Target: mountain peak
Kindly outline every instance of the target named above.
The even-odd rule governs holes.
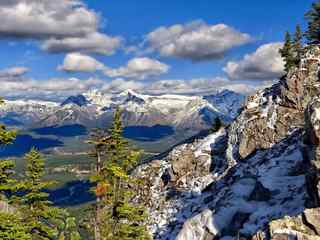
[[[123,91],[118,95],[123,96],[138,96],[140,95],[131,89],[128,89]]]
[[[134,102],[140,104],[144,103],[145,101],[145,97],[142,95],[135,92],[131,89],[127,89],[119,94],[118,96],[113,99],[118,100],[119,100],[123,102],[123,103],[130,102]]]
[[[70,104],[74,104],[80,106],[80,107],[85,106],[89,103],[89,102],[84,95],[78,94],[80,95],[72,96],[68,97],[65,101],[61,103],[61,106],[64,106]]]

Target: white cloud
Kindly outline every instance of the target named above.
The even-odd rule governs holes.
[[[235,80],[271,80],[276,79],[280,77],[284,74],[284,63],[279,53],[279,49],[283,46],[281,42],[265,44],[261,46],[253,53],[245,55],[243,59],[237,62],[232,61],[227,63],[226,67],[224,69],[230,79]]]
[[[103,70],[104,69],[104,65],[103,64],[92,57],[78,53],[70,53],[65,56],[64,60],[63,65],[58,66],[58,70],[60,70],[70,72],[95,72],[99,70]]]
[[[0,0],[0,14],[1,18],[0,31],[0,37],[8,38],[38,39],[43,41],[41,48],[50,52],[68,52],[79,51],[109,55],[113,54],[121,45],[121,37],[112,37],[99,33],[98,29],[100,22],[100,18],[98,14],[92,10],[88,9],[86,5],[79,0]]]
[[[251,93],[257,90],[271,85],[271,82],[263,82],[258,85],[253,84],[249,84],[241,82],[231,81],[225,78],[219,77],[209,79],[203,78],[188,80],[179,79],[165,80],[160,80],[152,82],[145,82],[131,80],[127,80],[119,78],[112,81],[104,86],[103,90],[107,93],[113,92],[114,93],[118,93],[124,90],[131,89],[141,93],[148,94],[153,94],[157,95],[162,94],[170,94],[193,95],[205,95],[212,94],[219,90],[226,89],[232,90],[240,93],[245,94]]]
[[[130,80],[119,78],[109,81],[93,78],[83,80],[76,78],[55,78],[44,80],[37,80],[25,78],[20,78],[18,82],[9,78],[0,78],[0,95],[6,98],[33,99],[39,99],[55,101],[61,101],[72,95],[81,94],[90,90],[97,89],[107,94],[114,93],[118,93],[128,89],[131,89],[144,94],[173,94],[196,95],[206,95],[215,93],[217,90],[228,89],[246,94],[270,85],[270,82],[264,82],[258,85],[242,83],[243,82],[231,81],[224,78],[216,77],[218,78],[206,79],[202,78],[189,80],[180,80],[176,79],[168,80],[161,80],[153,82]]]
[[[211,78],[212,79],[203,78],[187,80],[180,80],[176,79],[170,80],[163,80],[157,81],[145,86],[143,90],[144,91],[151,94],[179,94],[198,95],[202,95],[211,94],[215,92],[220,89],[228,89],[245,93],[251,92],[256,88],[253,86],[249,86],[244,83],[233,82],[221,77]]]
[[[173,56],[185,59],[196,61],[221,58],[225,55],[227,51],[233,48],[247,43],[251,41],[251,38],[248,34],[242,33],[225,24],[209,25],[201,21],[196,21],[184,25],[180,24],[174,25],[170,27],[161,27],[148,34],[146,40],[149,45],[149,50],[157,50],[163,56]]]
[[[126,66],[122,67],[116,69],[106,68],[104,72],[107,76],[112,77],[121,77],[130,78],[141,79],[141,80],[151,76],[157,76],[168,72],[170,68],[169,66],[157,60],[152,59],[144,57],[145,58],[134,58],[129,61]]]
[[[8,68],[0,71],[0,78],[8,78],[13,77],[11,78],[23,76],[25,74],[29,71],[29,69],[25,67],[11,67],[13,68]]]
[[[110,55],[114,54],[116,50],[120,47],[122,43],[122,39],[119,37],[111,37],[104,34],[98,33],[91,33],[83,37],[69,37],[60,39],[52,38],[45,41],[42,45],[42,49],[52,53],[71,52],[78,52],[76,51],[95,53],[106,55]]]
[[[2,86],[0,89],[0,96],[7,98],[37,99],[56,100],[60,101],[67,97],[71,95],[78,94],[85,92],[91,89],[99,89],[104,88],[106,82],[100,79],[90,78],[86,80],[81,80],[77,78],[70,78],[66,79],[62,78],[56,78],[45,80],[24,79],[20,79],[20,81],[13,81],[10,79],[0,78],[0,85]]]
[[[0,30],[0,34],[4,36],[17,37],[22,37],[39,38],[51,36],[61,37],[72,36],[82,36],[80,35],[91,33],[96,31],[98,23],[98,17],[96,13],[87,9],[84,4],[77,0],[58,0],[54,1],[50,0],[16,0],[12,1],[0,1],[0,8],[1,21]]]
[[[79,53],[70,53],[65,56],[63,64],[58,66],[58,70],[70,72],[92,72],[101,71],[107,76],[111,78],[116,78],[120,77],[130,79],[134,79],[143,80],[148,77],[157,76],[168,72],[170,67],[160,61],[148,58],[134,58],[129,61],[126,66],[124,66],[117,68],[111,68],[98,61],[90,56]]]
[[[111,81],[110,83],[106,84],[102,90],[109,93],[112,92],[121,92],[128,89],[137,90],[142,90],[145,88],[145,84],[139,81],[130,80],[126,80],[121,78],[117,78],[117,79]]]

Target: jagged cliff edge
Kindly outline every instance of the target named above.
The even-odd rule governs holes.
[[[305,52],[298,68],[293,69],[275,85],[248,97],[241,113],[231,125],[205,138],[176,147],[164,158],[140,166],[134,173],[146,180],[145,188],[139,189],[141,197],[150,211],[150,229],[155,239],[200,240],[223,239],[320,239],[320,118],[320,46],[313,45],[305,47]]]

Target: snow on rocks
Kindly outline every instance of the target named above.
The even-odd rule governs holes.
[[[287,146],[288,142],[275,145],[271,150],[260,151],[249,159],[244,163],[239,163],[231,170],[229,170],[232,174],[217,182],[208,190],[203,194],[206,195],[210,190],[215,199],[209,203],[201,202],[197,203],[205,209],[184,223],[182,228],[179,232],[177,239],[183,239],[183,236],[192,236],[192,238],[184,238],[192,240],[205,240],[207,235],[217,236],[222,237],[229,236],[236,237],[239,233],[245,236],[251,236],[254,234],[272,219],[281,217],[287,214],[297,214],[303,210],[306,197],[305,180],[305,175],[293,175],[293,173],[303,161],[302,152],[302,145],[299,139],[302,133],[297,133],[289,139],[295,145]],[[203,221],[204,214],[211,221]],[[197,229],[206,229],[206,231],[200,231]]]
[[[185,220],[190,217],[190,213],[194,211],[199,201],[198,197],[202,199],[202,191],[215,180],[218,174],[213,175],[210,170],[215,161],[220,161],[219,156],[214,155],[215,151],[224,146],[226,135],[226,129],[220,129],[219,131],[203,139],[199,139],[190,144],[184,144],[175,148],[169,153],[167,157],[161,160],[156,160],[141,166],[134,173],[136,176],[143,177],[147,176],[151,183],[150,191],[152,202],[149,207],[150,217],[150,230],[154,235],[155,239],[166,239],[163,238],[172,226],[177,225],[182,225]],[[186,205],[189,209],[184,209]]]
[[[320,46],[313,46],[306,54],[299,67],[290,71],[287,77],[276,84],[247,98],[247,102],[238,118],[226,129],[202,139],[186,145],[178,146],[163,160],[166,164],[166,168],[156,173],[163,192],[154,192],[154,198],[163,205],[150,206],[149,210],[154,222],[151,227],[155,239],[162,240],[189,240],[236,239],[240,237],[247,239],[266,239],[267,233],[275,234],[273,239],[287,239],[291,236],[304,237],[308,239],[318,239],[319,232],[315,231],[311,223],[306,224],[310,228],[308,233],[302,231],[297,224],[305,224],[307,211],[306,207],[310,202],[310,189],[314,190],[313,194],[320,196],[320,163],[319,137],[320,121],[320,101],[317,97],[319,93],[319,74]],[[277,225],[274,231],[270,231],[270,222],[286,223],[286,219],[294,220],[292,226]],[[315,222],[319,217],[316,211],[311,210],[310,221]],[[211,161],[210,168],[199,167],[199,163],[205,163],[206,167]],[[309,171],[314,172],[311,178],[316,181],[310,181]],[[310,167],[309,160],[315,164]],[[291,235],[296,229],[297,233]],[[303,218],[299,217],[302,213]]]

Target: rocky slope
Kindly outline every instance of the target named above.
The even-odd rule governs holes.
[[[307,46],[304,55],[298,68],[291,70],[289,74],[273,86],[248,97],[241,113],[231,125],[211,135],[177,147],[164,158],[142,165],[136,170],[135,174],[142,177],[147,183],[140,191],[142,197],[140,201],[145,200],[151,216],[150,230],[156,239],[200,240],[225,239],[320,239],[320,209],[320,100],[319,96],[320,86],[320,46]]]

